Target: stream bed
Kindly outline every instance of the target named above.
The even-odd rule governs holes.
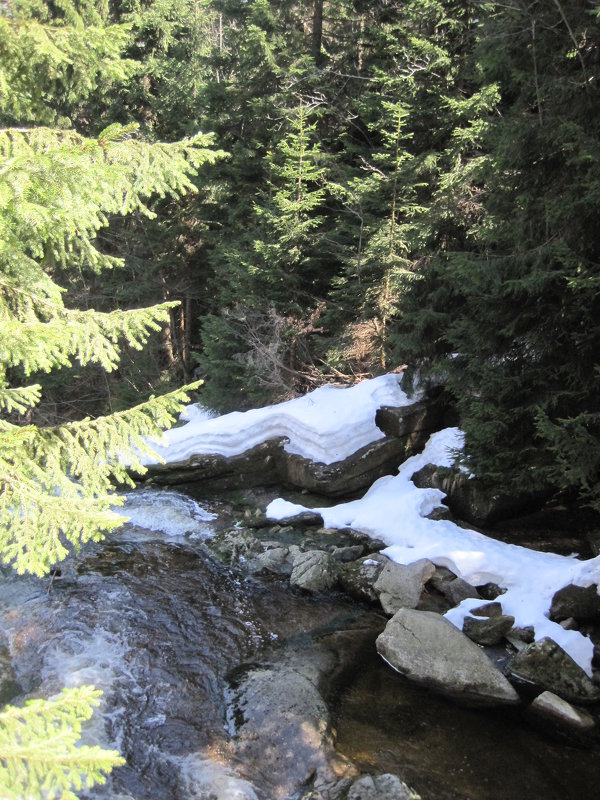
[[[101,707],[85,730],[85,741],[117,748],[128,762],[109,777],[105,786],[92,788],[85,797],[124,800],[298,800],[316,787],[349,785],[360,773],[396,773],[426,800],[520,800],[524,796],[549,800],[585,800],[597,797],[600,775],[599,744],[584,749],[554,740],[527,725],[519,714],[505,715],[467,710],[407,683],[376,656],[374,641],[386,622],[380,612],[335,593],[312,597],[289,588],[285,580],[251,577],[212,558],[205,541],[217,527],[230,522],[221,502],[213,499],[202,508],[185,496],[157,491],[137,494],[130,508],[133,521],[104,542],[90,545],[61,565],[61,574],[51,581],[17,576],[4,569],[0,590],[0,619],[20,693],[11,702],[55,694],[64,686],[92,684],[104,691]]]

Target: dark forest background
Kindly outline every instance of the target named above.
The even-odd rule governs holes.
[[[221,412],[279,401],[329,381],[349,382],[406,366],[415,379],[431,375],[444,382],[455,400],[466,435],[465,462],[481,478],[519,487],[566,493],[600,508],[600,22],[600,3],[577,0],[509,0],[505,3],[440,0],[280,0],[118,0],[44,3],[26,0],[1,4],[5,21],[24,20],[20,39],[13,24],[0,26],[0,95],[5,71],[30,76],[25,101],[2,104],[2,125],[62,125],[92,137],[112,123],[136,123],[147,141],[175,141],[198,131],[213,132],[215,145],[228,155],[200,167],[196,194],[160,203],[158,216],[119,218],[99,234],[102,250],[125,257],[127,266],[99,276],[85,266],[54,275],[73,307],[105,310],[179,300],[164,331],[143,352],[129,351],[114,374],[89,366],[42,376],[47,420],[70,419],[114,411],[200,376],[205,381],[197,400]],[[65,63],[58,69],[44,38],[25,38],[26,20],[56,27],[84,25],[120,31],[112,66],[106,64],[106,45],[87,52],[90,86]]]

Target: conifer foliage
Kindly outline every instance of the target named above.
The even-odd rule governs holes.
[[[21,708],[9,707],[0,712],[0,795],[7,800],[26,800],[43,797],[49,799],[76,800],[77,796],[72,789],[79,791],[106,782],[105,773],[125,762],[116,751],[104,750],[98,746],[75,746],[81,734],[81,727],[99,704],[100,691],[84,686],[64,691],[51,701],[33,700]]]
[[[0,560],[20,571],[43,576],[74,547],[99,538],[123,521],[112,509],[121,501],[113,492],[114,482],[132,482],[128,470],[142,470],[140,456],[149,449],[144,440],[171,424],[193,385],[118,414],[64,424],[40,426],[34,413],[43,393],[31,376],[78,364],[96,363],[109,373],[117,368],[123,345],[140,351],[149,337],[168,317],[171,303],[104,313],[72,307],[54,278],[58,272],[119,270],[123,260],[99,247],[97,234],[114,215],[154,216],[149,204],[155,198],[176,198],[195,189],[192,179],[200,166],[218,158],[210,137],[200,134],[172,144],[148,144],[136,138],[136,125],[111,124],[95,137],[83,137],[70,128],[62,112],[90,97],[105,82],[126,79],[131,65],[119,55],[125,44],[122,27],[107,26],[91,1],[78,4],[15,4],[0,15],[0,51],[4,55],[0,86],[0,148]],[[82,722],[89,717],[100,693],[86,686],[51,701],[38,700],[23,708],[7,708],[0,716],[0,794],[4,797],[75,797],[74,791],[104,780],[104,773],[123,761],[112,751],[76,746]],[[33,41],[35,57],[27,55]]]
[[[140,350],[148,337],[167,318],[169,303],[147,308],[102,313],[65,307],[62,291],[48,274],[53,265],[77,267],[82,262],[98,271],[119,266],[119,259],[101,253],[94,242],[95,232],[107,222],[108,214],[136,212],[151,215],[144,201],[155,193],[176,195],[191,189],[190,175],[198,164],[213,156],[205,136],[169,145],[148,145],[130,138],[131,128],[113,125],[94,140],[41,127],[31,131],[6,129],[0,133],[1,172],[0,177],[0,223],[3,233],[0,254],[0,406],[7,412],[26,414],[39,400],[39,386],[26,384],[30,373],[94,361],[110,372],[117,367],[122,343]],[[49,428],[21,424],[7,417],[1,420],[0,465],[4,497],[0,517],[2,559],[22,571],[43,575],[67,553],[66,546],[93,538],[119,524],[119,517],[109,509],[116,501],[110,490],[112,480],[127,480],[127,475],[115,456],[144,448],[142,438],[171,423],[174,411],[186,400],[185,392],[177,392],[118,415]],[[139,460],[132,456],[132,466],[139,467]]]

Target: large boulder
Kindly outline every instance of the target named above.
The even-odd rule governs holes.
[[[295,454],[289,454],[282,450],[279,459],[280,471],[279,475],[280,481],[292,486],[330,497],[343,497],[368,487],[381,476],[397,473],[398,466],[406,457],[405,440],[392,437],[386,437],[364,446],[344,460],[329,464],[319,463]]]
[[[458,700],[473,705],[485,706],[512,705],[520,702],[517,693],[507,680],[493,665],[481,649],[444,618],[433,612],[402,609],[395,614],[377,640],[377,651],[395,669],[410,680]]]
[[[402,407],[395,407],[383,406],[376,412],[375,423],[387,436],[402,440],[404,444],[406,458],[422,450],[431,434],[450,425],[456,424],[456,420],[448,418],[450,410],[450,400],[448,394],[439,386],[426,391],[424,398]]]
[[[535,690],[548,690],[571,702],[580,703],[600,702],[600,688],[595,685],[580,666],[551,638],[546,637],[531,644],[516,654],[507,667],[506,674],[516,685]]]
[[[217,454],[195,454],[183,461],[147,465],[147,482],[165,485],[173,485],[185,483],[200,482],[210,491],[217,491],[275,485],[280,481],[280,455],[285,439],[281,437],[268,440],[236,456],[225,456]]]
[[[445,503],[456,517],[476,525],[489,525],[499,521],[517,516],[530,510],[537,509],[545,498],[545,494],[534,494],[528,491],[519,492],[504,490],[496,485],[490,485],[457,468],[441,468],[434,465],[427,465],[414,473],[412,480],[418,488],[437,488],[446,495]]]
[[[438,397],[433,396],[399,408],[385,407],[376,412],[375,421],[385,435],[361,448],[343,460],[328,464],[313,461],[300,455],[287,452],[284,448],[286,437],[275,437],[249,449],[244,453],[228,457],[215,454],[194,454],[185,460],[175,463],[153,464],[148,466],[147,481],[151,483],[170,484],[202,482],[204,488],[215,491],[282,484],[332,497],[345,497],[369,487],[379,477],[396,473],[399,464],[422,448],[430,434],[444,427],[444,405]]]
[[[465,617],[463,624],[463,632],[473,641],[480,645],[491,646],[501,643],[513,628],[515,621],[515,617],[502,614],[502,607],[500,603],[489,603],[470,612],[472,616]]]

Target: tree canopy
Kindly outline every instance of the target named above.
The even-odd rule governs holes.
[[[18,571],[44,575],[72,549],[113,529],[123,521],[113,509],[121,500],[113,491],[114,482],[133,484],[129,471],[142,469],[139,457],[149,449],[146,440],[172,423],[176,413],[188,399],[189,386],[112,415],[78,419],[66,424],[41,424],[35,413],[42,399],[42,388],[31,376],[94,362],[107,372],[117,369],[123,345],[138,351],[168,317],[172,303],[103,312],[72,305],[55,276],[85,269],[97,274],[122,268],[122,258],[103,249],[97,235],[115,215],[155,216],[148,203],[162,197],[179,197],[195,189],[192,179],[201,165],[219,157],[210,137],[199,134],[172,144],[149,143],[135,137],[137,124],[112,123],[95,136],[82,136],[61,113],[88,100],[103,83],[123,80],[131,73],[129,61],[119,58],[127,42],[127,27],[105,25],[93,5],[61,3],[59,18],[52,18],[45,4],[20,3],[0,16],[0,48],[6,57],[1,77],[0,114],[4,126],[0,131],[0,488],[0,558]],[[34,702],[24,709],[6,709],[0,716],[0,786],[3,797],[76,797],[71,790],[103,782],[105,772],[122,761],[115,752],[76,746],[82,721],[89,717],[99,694],[86,687],[66,692],[60,700]],[[33,42],[35,58],[27,56]]]
[[[600,257],[596,230],[600,207],[600,3],[587,0],[498,3],[449,0],[62,0],[13,0],[0,8],[0,556],[17,569],[43,575],[72,548],[117,526],[115,483],[128,481],[149,436],[171,423],[197,377],[205,380],[200,399],[220,411],[280,400],[332,379],[348,382],[407,364],[415,375],[437,375],[452,393],[466,437],[463,460],[482,481],[575,499],[600,511]]]

